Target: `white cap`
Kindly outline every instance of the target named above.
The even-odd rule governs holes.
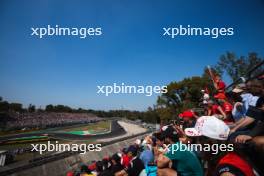
[[[136,139],[135,144],[140,145],[141,144],[141,140],[140,139]]]
[[[194,128],[186,128],[185,130],[185,134],[188,136],[205,136],[214,139],[223,140],[227,140],[229,134],[230,128],[221,120],[220,120],[214,116],[203,116],[199,118],[198,118]]]

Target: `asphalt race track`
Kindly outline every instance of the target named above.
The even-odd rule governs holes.
[[[58,132],[46,131],[45,130],[41,132],[29,133],[23,134],[9,135],[1,137],[0,138],[0,142],[3,142],[17,138],[27,137],[38,136],[48,135],[49,137],[57,139],[72,140],[79,140],[96,139],[109,138],[114,137],[125,134],[127,132],[118,124],[117,120],[113,120],[112,122],[111,120],[111,131],[108,133],[101,134],[95,135],[81,135]]]

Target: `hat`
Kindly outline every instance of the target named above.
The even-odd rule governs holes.
[[[245,90],[246,86],[243,82],[242,84],[239,84],[231,91],[235,93],[239,93]]]
[[[195,116],[194,117],[194,112],[190,111],[192,110],[186,110],[188,111],[184,111],[182,114],[182,117],[185,118],[194,118]]]
[[[227,140],[227,138],[229,134],[230,129],[229,128],[222,120],[220,120],[214,116],[203,116],[199,118],[196,123],[194,128],[186,128],[185,130],[185,134],[188,136],[205,136],[214,139],[223,140]]]
[[[141,144],[141,140],[140,139],[136,139],[135,144],[140,145]]]

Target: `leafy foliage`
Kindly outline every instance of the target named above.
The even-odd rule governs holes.
[[[178,114],[184,110],[192,108],[199,106],[199,100],[201,99],[202,95],[201,90],[206,88],[206,87],[212,91],[212,86],[207,86],[210,85],[210,80],[207,74],[208,73],[204,73],[204,76],[200,77],[196,76],[197,77],[185,78],[184,80],[177,82],[171,82],[168,86],[168,93],[162,95],[158,97],[157,104],[157,111],[159,115],[161,120],[177,119],[177,114]]]
[[[234,81],[239,78],[243,76],[248,76],[250,75],[246,75],[248,71],[258,64],[262,62],[263,60],[263,58],[259,57],[257,53],[251,52],[253,53],[249,53],[247,57],[242,56],[238,57],[233,53],[231,52],[227,52],[226,54],[222,55],[219,59],[218,63],[214,67],[220,74],[227,73],[228,76]],[[264,65],[261,65],[263,66],[259,68],[252,73],[252,77],[264,71]]]

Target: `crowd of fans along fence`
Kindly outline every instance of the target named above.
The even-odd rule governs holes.
[[[98,117],[95,116],[91,114],[83,113],[62,113],[44,112],[24,113],[20,113],[14,112],[11,114],[7,114],[10,115],[6,117],[1,123],[5,123],[4,124],[5,129],[10,129],[14,130],[15,129],[19,130],[24,129],[38,128],[55,127],[69,125],[75,124],[86,123],[95,122],[99,120]]]
[[[178,115],[183,121],[173,121],[165,125],[162,125],[160,130],[148,136],[143,139],[139,139],[128,147],[123,149],[111,156],[107,156],[100,161],[95,161],[88,163],[81,163],[79,169],[67,172],[67,176],[153,176],[157,175],[162,176],[204,176],[245,176],[264,175],[263,161],[264,157],[264,100],[263,96],[264,92],[263,76],[261,78],[237,85],[231,92],[225,92],[225,84],[218,76],[213,84],[218,92],[214,95],[210,95],[209,91],[203,90],[203,97],[204,115],[199,117],[193,110],[187,110]],[[233,150],[221,150],[216,153],[210,150],[181,150],[178,149],[179,145],[188,145],[191,144],[207,144],[207,146],[220,145],[231,145]],[[176,145],[177,150],[174,149]]]

